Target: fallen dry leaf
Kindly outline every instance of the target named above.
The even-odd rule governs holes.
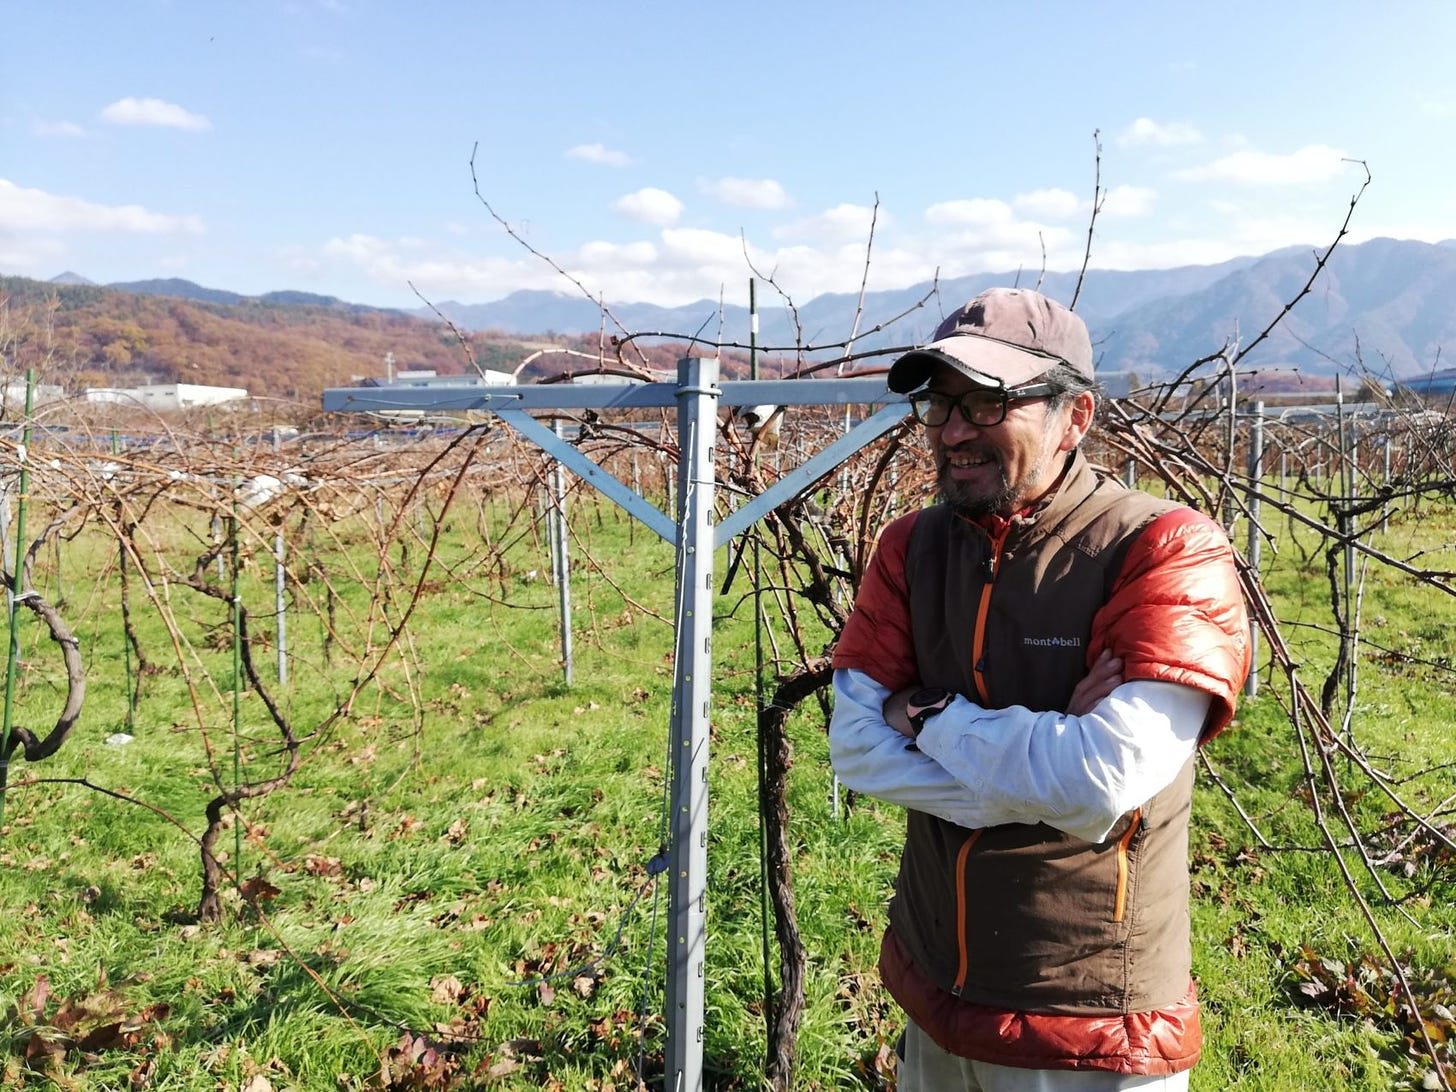
[[[434,978],[431,983],[431,1000],[444,1004],[452,1004],[457,1003],[465,992],[465,987],[455,975]]]
[[[281,890],[261,876],[255,876],[243,882],[238,888],[245,901],[250,902],[264,901],[276,898],[281,894]]]

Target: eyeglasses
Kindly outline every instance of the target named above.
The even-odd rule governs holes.
[[[949,420],[952,407],[958,408],[963,421],[978,427],[991,427],[999,424],[1006,418],[1009,402],[1055,395],[1059,388],[1043,383],[1008,389],[974,389],[955,397],[931,390],[920,390],[909,395],[911,411],[916,421],[927,427],[942,427]]]

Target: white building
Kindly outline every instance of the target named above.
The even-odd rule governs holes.
[[[365,385],[404,387],[468,387],[514,385],[517,381],[511,373],[482,368],[468,374],[440,376],[432,369],[399,370],[389,381],[366,380]]]
[[[155,384],[134,388],[87,388],[84,399],[89,402],[123,404],[162,412],[223,404],[248,399],[247,389],[191,384]]]
[[[0,384],[0,403],[6,420],[16,419],[23,414],[26,401],[27,382],[23,379],[13,379]],[[58,385],[36,383],[32,397],[33,405],[38,406],[48,402],[61,401],[65,396],[64,388]]]

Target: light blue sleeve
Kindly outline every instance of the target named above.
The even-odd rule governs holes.
[[[1145,680],[1124,683],[1084,716],[1037,712],[1018,706],[989,711],[959,696],[944,712],[928,719],[915,748],[883,720],[882,709],[891,692],[860,671],[845,669],[834,672],[835,706],[829,733],[831,760],[841,781],[854,790],[970,828],[1041,821],[1089,842],[1101,842],[1121,817],[1169,785],[1196,750],[1198,736],[1211,699],[1201,691],[1174,683]]]

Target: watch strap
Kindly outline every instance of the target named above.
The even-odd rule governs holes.
[[[939,687],[930,687],[921,689],[910,696],[907,702],[906,712],[914,737],[918,738],[928,718],[941,712],[953,701],[955,695],[953,691]]]

